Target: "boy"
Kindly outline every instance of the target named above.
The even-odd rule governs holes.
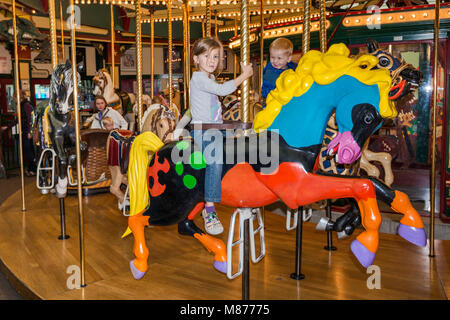
[[[276,38],[271,44],[269,48],[270,60],[267,64],[263,71],[262,98],[265,100],[270,91],[276,88],[276,81],[282,72],[288,69],[296,70],[297,64],[291,61],[292,57],[293,49],[293,44],[289,39],[285,38]]]

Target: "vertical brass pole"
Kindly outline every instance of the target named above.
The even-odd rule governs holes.
[[[115,72],[115,30],[114,23],[115,25],[114,18],[114,6],[112,2],[111,1],[110,8],[110,29],[111,49],[111,74],[113,86],[114,89],[115,85],[116,77]]]
[[[16,4],[15,0],[13,0],[12,5],[14,41],[14,77],[15,83],[14,85],[16,97],[16,109],[18,121],[19,133],[19,149],[20,163],[21,185],[22,211],[26,211],[25,203],[24,180],[24,173],[23,152],[22,125],[20,91],[19,66],[18,44],[17,33],[16,8]]]
[[[71,15],[72,19],[71,28],[71,50],[72,64],[73,96],[73,105],[75,117],[76,148],[77,174],[78,207],[79,219],[79,230],[80,252],[81,286],[85,287],[85,273],[84,236],[84,218],[82,198],[81,178],[81,165],[80,142],[80,127],[78,103],[78,83],[77,74],[76,51],[75,13],[73,0],[70,1],[72,10]]]
[[[326,17],[325,4],[325,0],[319,0],[320,2],[320,49],[323,54],[327,51],[327,44],[326,25]]]
[[[151,10],[151,19],[150,17],[151,25],[151,57],[152,55],[151,62],[151,95],[152,101],[154,98],[154,86],[155,88],[154,81],[154,65],[155,67],[154,60],[154,26],[153,7]]]
[[[59,1],[60,13],[60,24],[61,40],[62,56],[62,60],[64,63],[65,59],[65,55],[64,44],[65,43],[64,38],[64,24],[63,15],[62,4],[62,0]]]
[[[190,41],[189,18],[189,11],[188,0],[184,0],[183,9],[183,13],[184,35],[184,105],[185,109],[188,109],[189,99],[189,92],[190,70]]]
[[[437,0],[435,6],[435,13],[434,36],[434,64],[433,87],[433,101],[432,124],[432,139],[431,162],[430,192],[430,230],[429,257],[435,257],[434,243],[434,239],[435,209],[435,194],[436,156],[436,128],[437,106],[438,74],[438,59],[439,37],[440,22],[439,19],[440,2]]]
[[[263,79],[264,59],[264,0],[261,0],[260,5],[260,56],[260,78],[259,85],[260,89],[259,96],[262,97],[262,85]]]
[[[304,0],[304,10],[303,23],[302,44],[302,54],[305,54],[308,50],[309,52],[310,42],[310,0]]]
[[[217,10],[214,11],[215,16],[214,17],[215,19],[214,23],[215,29],[215,37],[218,38],[218,25],[217,14]]]
[[[141,0],[137,0],[135,4],[136,26],[136,59],[137,89],[137,93],[136,100],[138,107],[138,131],[141,132],[142,130],[142,90],[143,92],[142,83],[142,55],[141,32]]]
[[[205,37],[205,22],[203,18],[202,19],[201,25],[202,27],[202,37]]]
[[[211,35],[211,0],[206,0],[206,37],[210,37]]]
[[[238,77],[237,76],[237,67],[238,69],[237,60],[237,56],[234,52],[234,78]],[[234,20],[235,27],[234,30],[234,36],[236,37],[238,33],[237,20],[237,15]]]
[[[52,63],[52,67],[54,70],[58,63],[57,48],[56,26],[55,9],[55,0],[50,0],[48,1],[49,5],[49,11],[50,33],[51,49]]]
[[[249,19],[248,0],[241,0],[241,60],[245,66],[250,63],[249,40]],[[249,98],[250,84],[250,80],[246,79],[241,86],[241,96],[242,118],[242,122],[246,123],[250,122]]]
[[[172,85],[172,60],[173,56],[172,49],[173,51],[172,44],[172,20],[171,22],[172,16],[172,0],[168,0],[167,4],[168,6],[168,57],[169,67],[168,82],[169,104],[169,108],[173,107],[172,106],[172,94],[173,90]]]

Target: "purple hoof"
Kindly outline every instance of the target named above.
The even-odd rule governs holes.
[[[213,265],[215,269],[223,273],[227,273],[227,262],[214,261]]]
[[[397,231],[400,236],[406,240],[418,246],[426,246],[427,242],[427,237],[424,228],[417,228],[405,225],[401,223],[400,223]]]
[[[366,268],[368,268],[373,262],[375,258],[376,254],[370,251],[362,244],[356,239],[351,243],[351,250],[361,264]]]
[[[145,274],[146,273],[139,270],[135,267],[134,262],[136,260],[132,260],[131,262],[130,260],[130,266],[131,272],[134,278],[137,280],[141,279]]]

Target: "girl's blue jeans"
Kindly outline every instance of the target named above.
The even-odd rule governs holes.
[[[221,185],[223,161],[223,150],[224,136],[227,135],[225,131],[214,129],[210,129],[206,130],[191,130],[190,133],[197,145],[201,147],[206,162],[205,177],[205,183],[204,198],[206,202],[214,202],[219,203],[221,200]]]

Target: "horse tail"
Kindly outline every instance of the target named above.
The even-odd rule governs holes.
[[[149,152],[154,153],[164,145],[157,135],[151,132],[144,132],[135,138],[131,147],[130,153],[128,173],[128,182],[130,197],[130,216],[138,215],[143,213],[149,204],[150,199],[147,187],[146,171],[150,160],[148,154]],[[132,232],[129,226],[122,236],[122,238],[126,236]]]

